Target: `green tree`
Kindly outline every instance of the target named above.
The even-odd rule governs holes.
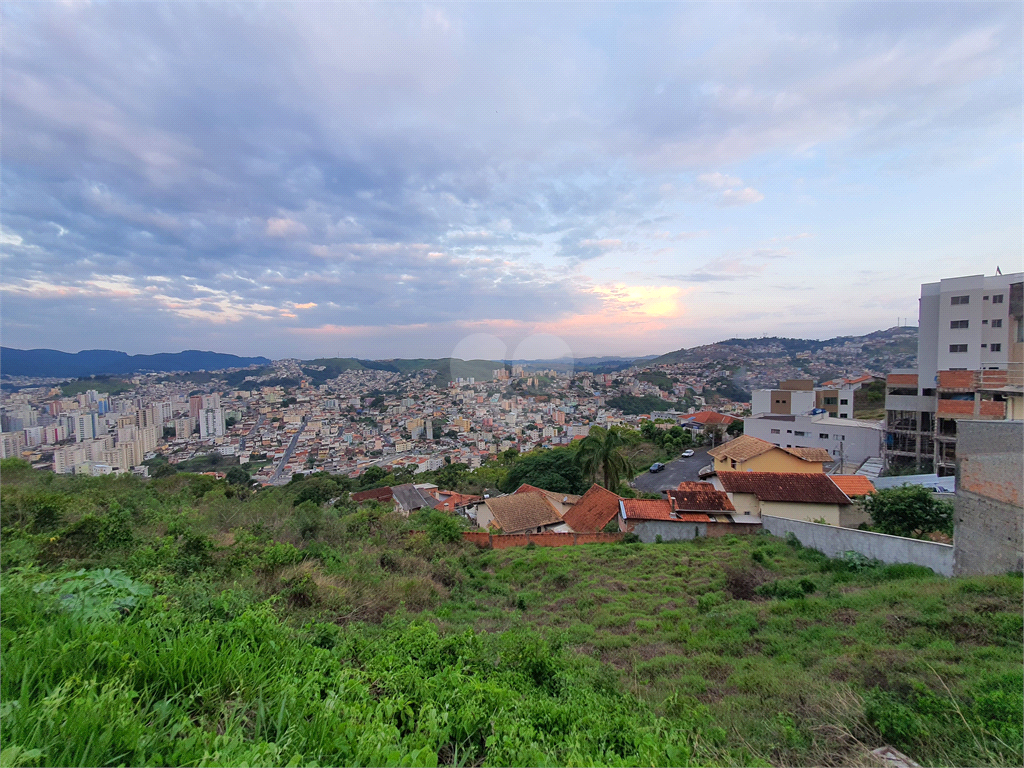
[[[617,430],[606,430],[601,427],[593,427],[587,437],[582,441],[576,458],[582,473],[592,479],[596,478],[597,472],[601,471],[605,488],[616,489],[622,479],[632,474],[632,467],[628,458],[621,452],[625,444]]]
[[[574,453],[566,449],[554,449],[554,450],[533,452],[520,456],[519,460],[510,468],[507,475],[500,481],[498,488],[504,492],[510,493],[523,484],[528,484],[558,493],[579,494],[584,493],[587,487],[582,473],[575,459]]]
[[[248,486],[250,482],[250,477],[247,471],[238,465],[228,470],[226,477],[227,483],[235,485]]]
[[[880,490],[865,499],[865,509],[870,514],[873,525],[879,532],[893,535],[910,537],[935,531],[953,535],[953,506],[950,502],[937,499],[932,491],[922,486],[912,485],[905,485],[898,487]]]

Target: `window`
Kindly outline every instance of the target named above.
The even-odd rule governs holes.
[[[736,469],[737,465],[737,463],[735,460],[731,460],[731,467],[732,469]]]
[[[984,325],[988,325],[989,323],[989,321],[987,320],[982,320],[982,324]]]
[[[840,413],[839,416],[839,418],[848,418],[848,415],[845,413]]]
[[[1001,350],[1001,343],[995,343],[990,345],[990,351],[995,352],[1000,352]]]
[[[950,329],[965,329],[969,327],[969,320],[951,320],[950,323]]]
[[[795,431],[794,434],[796,436],[805,436],[805,432],[803,431]]]
[[[787,434],[792,434],[793,430],[787,430]]]
[[[840,405],[848,405],[848,399],[841,399],[840,401]]]
[[[951,297],[951,305],[965,305],[969,304],[970,296],[966,295],[967,296],[955,296]]]
[[[826,405],[836,405],[837,399],[836,397],[824,397],[822,402]]]
[[[991,322],[991,327],[994,328],[1001,328],[1002,326],[1002,319],[993,319]]]
[[[828,433],[819,433],[819,439],[826,439],[830,438]]]
[[[968,344],[953,344],[949,346],[949,353],[966,353],[968,349]]]
[[[1003,294],[997,294],[992,296],[992,304],[998,304],[1003,303]]]
[[[983,349],[987,348],[988,345],[986,344],[981,344],[981,348]]]
[[[780,434],[780,429],[772,429],[770,430],[771,434]]]

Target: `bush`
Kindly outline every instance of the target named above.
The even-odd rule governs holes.
[[[618,543],[623,544],[633,544],[640,543],[640,537],[635,533],[630,531],[623,534],[621,538]]]
[[[429,517],[427,523],[427,532],[429,540],[433,543],[454,543],[462,540],[462,531],[458,520],[451,516],[435,510]]]
[[[864,499],[865,510],[870,514],[873,525],[880,532],[892,535],[911,537],[915,535],[937,531],[950,535],[953,533],[953,508],[950,502],[938,499],[930,489],[914,485],[906,485],[898,487],[879,490]]]
[[[808,593],[814,591],[816,587],[813,582],[805,579],[798,582],[786,581],[777,581],[764,584],[756,588],[755,592],[760,596],[773,599],[793,599],[802,598]]]

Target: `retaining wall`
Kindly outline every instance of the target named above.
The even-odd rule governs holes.
[[[673,521],[649,520],[632,524],[631,529],[640,539],[644,543],[653,543],[657,541],[657,537],[661,535],[662,541],[691,540],[699,536],[706,536],[709,523]]]
[[[1019,421],[975,421],[961,420],[958,424],[956,496],[954,502],[955,514],[954,537],[954,567],[956,575],[997,574],[1024,570],[1024,425]]]
[[[754,523],[712,523],[707,525],[707,532],[706,534],[709,538],[720,537],[728,535],[746,535],[758,533],[762,531],[762,525]]]
[[[465,531],[463,535],[464,540],[476,544],[479,548],[490,549],[501,549],[525,546],[532,543],[538,546],[554,547],[616,542],[620,540],[623,534],[619,533],[555,533],[551,532],[527,534],[492,534],[488,532]]]
[[[935,573],[949,577],[953,576],[953,545],[944,544],[846,528],[762,515],[763,529],[781,538],[791,532],[804,546],[818,550],[830,557],[840,556],[845,551],[853,551],[888,564],[911,563],[931,568]]]

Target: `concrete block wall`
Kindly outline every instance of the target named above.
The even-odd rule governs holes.
[[[691,540],[699,536],[707,536],[708,523],[660,521],[645,521],[633,524],[632,530],[640,539],[644,543],[653,543],[657,541],[657,535],[661,536],[663,541]]]
[[[888,564],[911,563],[928,567],[938,574],[949,577],[953,575],[953,546],[939,543],[833,526],[762,515],[762,524],[764,529],[776,536],[785,537],[787,533],[793,533],[803,546],[815,549],[830,557],[836,557],[847,551],[853,551]]]
[[[1024,423],[1017,421],[982,421],[960,420],[958,424],[957,455],[957,489],[954,504],[954,575],[998,574],[1024,570]]]

